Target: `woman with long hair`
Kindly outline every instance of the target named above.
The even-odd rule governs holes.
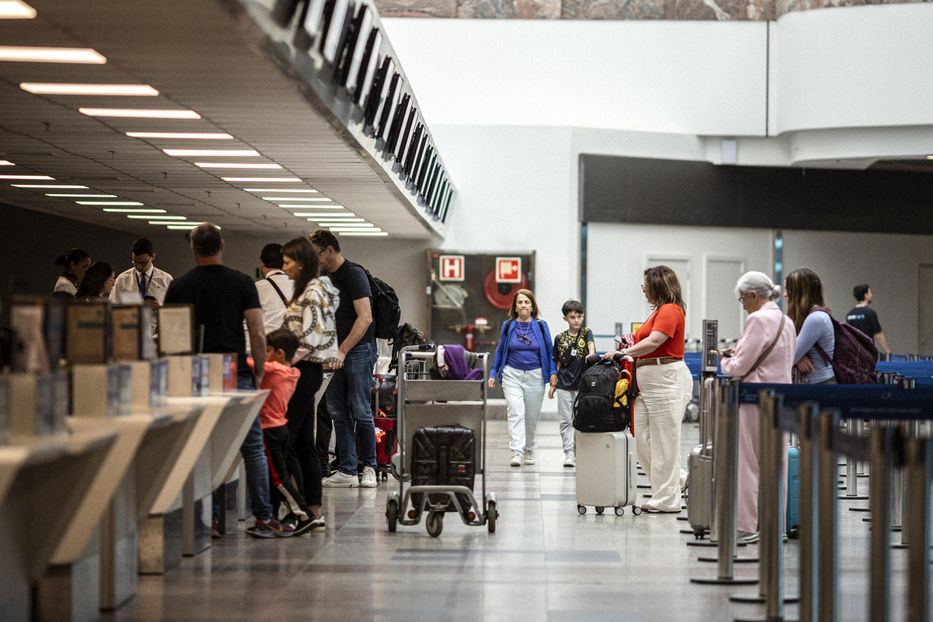
[[[77,292],[78,288],[85,273],[92,263],[90,255],[82,249],[78,248],[73,248],[68,251],[56,259],[55,265],[62,267],[62,273],[58,278],[53,289],[53,293],[62,293],[74,296]]]
[[[799,382],[809,384],[832,384],[836,383],[831,361],[834,355],[835,343],[834,332],[829,309],[824,300],[822,284],[818,275],[811,269],[804,267],[791,272],[785,279],[785,293],[788,303],[788,315],[793,322],[797,334],[796,351],[794,363]]]
[[[105,262],[96,262],[87,269],[75,294],[76,298],[89,297],[87,298],[109,297],[111,291],[114,285],[115,279],[114,271],[111,265]]]
[[[649,501],[641,506],[642,510],[651,513],[679,513],[682,508],[681,493],[686,481],[686,472],[681,469],[680,443],[683,414],[692,396],[693,382],[692,377],[684,361],[685,306],[679,281],[673,270],[666,265],[648,267],[644,272],[642,291],[654,311],[634,334],[625,336],[626,347],[616,352],[607,352],[603,357],[609,359],[620,353],[636,358],[636,372],[639,394],[633,404],[633,429],[636,441],[636,455],[650,482],[653,494]]]
[[[327,276],[319,276],[319,257],[307,238],[301,237],[287,242],[282,249],[284,271],[294,282],[294,293],[287,307],[283,325],[299,338],[299,347],[291,362],[301,373],[294,393],[289,403],[286,415],[292,461],[289,465],[313,515],[311,531],[324,531],[325,525],[322,509],[322,474],[314,437],[314,397],[321,385],[323,376],[323,365],[337,359],[337,345],[335,312],[339,302],[338,291]]]
[[[796,333],[793,323],[773,301],[780,296],[781,288],[762,272],[748,272],[738,279],[734,292],[748,315],[741,337],[732,349],[724,353],[721,363],[722,372],[747,382],[764,383],[790,383],[796,347]],[[742,404],[739,409],[737,455],[737,514],[736,525],[740,542],[750,543],[758,541],[759,436],[759,418],[757,404]],[[786,474],[787,454],[786,449],[782,454]],[[786,479],[784,500],[786,505]]]
[[[539,309],[532,291],[520,288],[514,295],[510,307],[507,321],[503,323],[488,382],[489,388],[494,388],[497,379],[501,385],[507,402],[507,419],[510,438],[509,447],[512,454],[510,464],[515,467],[535,463],[535,431],[545,392],[545,388],[552,380],[556,383],[556,365],[552,357],[552,340],[547,323],[538,319]]]

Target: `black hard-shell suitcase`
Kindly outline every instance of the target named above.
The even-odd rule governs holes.
[[[438,426],[420,428],[413,434],[411,463],[412,475],[411,485],[462,485],[472,490],[474,485],[475,471],[475,437],[472,429],[461,426]],[[429,496],[429,504],[442,504],[449,498],[445,493]],[[462,509],[470,508],[469,497],[461,493],[457,497]],[[420,492],[412,495],[412,506],[420,508],[422,500]],[[452,502],[448,502],[446,511],[455,511]]]

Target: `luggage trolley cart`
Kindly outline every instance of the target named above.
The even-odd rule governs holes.
[[[482,380],[430,380],[425,372],[411,372],[408,363],[417,361],[423,364],[412,367],[424,369],[436,353],[433,349],[427,350],[424,345],[403,348],[400,354],[397,413],[399,446],[398,450],[399,490],[390,492],[386,502],[386,519],[389,532],[395,532],[398,524],[418,525],[423,513],[427,513],[426,522],[427,532],[434,538],[442,533],[444,514],[449,511],[456,511],[465,525],[487,526],[490,534],[495,532],[498,513],[495,493],[486,493],[485,452],[487,404],[487,381],[489,370],[488,353],[476,354],[484,372]],[[473,490],[465,486],[444,484],[430,485],[411,485],[405,488],[405,481],[412,476],[412,458],[413,436],[421,427],[459,425],[472,429],[475,435],[474,456],[475,473],[481,477],[482,504],[474,497]],[[419,504],[414,505],[413,494],[418,494]]]

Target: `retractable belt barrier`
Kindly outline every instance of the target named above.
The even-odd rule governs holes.
[[[835,621],[838,615],[837,482],[839,456],[871,462],[870,499],[872,509],[870,559],[869,619],[873,622],[886,622],[890,619],[891,527],[895,474],[902,470],[910,495],[905,498],[904,531],[908,549],[906,599],[908,620],[929,620],[931,615],[930,594],[930,501],[933,478],[933,440],[928,432],[921,433],[933,419],[933,390],[921,388],[906,390],[883,386],[822,386],[755,384],[743,384],[738,391],[742,403],[758,403],[761,420],[761,552],[761,592],[765,599],[767,620],[783,620],[783,558],[782,549],[783,469],[780,452],[786,448],[783,433],[797,434],[800,440],[800,622]],[[873,422],[867,439],[857,430],[840,430],[840,421],[846,416]]]

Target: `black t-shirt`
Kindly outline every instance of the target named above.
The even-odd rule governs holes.
[[[568,330],[558,334],[555,338],[552,352],[553,360],[558,363],[558,375],[557,389],[573,391],[578,389],[585,367],[585,358],[589,354],[588,345],[594,342],[592,331],[584,326],[576,335],[571,336]]]
[[[882,331],[877,315],[874,310],[867,306],[857,307],[850,310],[846,315],[845,321],[870,337],[872,337]]]
[[[343,342],[350,332],[357,318],[353,301],[368,297],[372,306],[372,297],[368,279],[363,268],[346,259],[337,270],[328,274],[332,282],[339,292],[340,301],[335,314],[336,329],[338,344]],[[373,322],[369,326],[357,344],[375,341]]]
[[[246,363],[243,324],[245,310],[261,307],[257,290],[251,278],[245,274],[221,265],[209,265],[196,267],[171,281],[165,297],[165,303],[186,303],[194,305],[194,326],[196,333],[204,325],[203,344],[205,353],[237,353],[238,376],[249,377],[251,373]]]

